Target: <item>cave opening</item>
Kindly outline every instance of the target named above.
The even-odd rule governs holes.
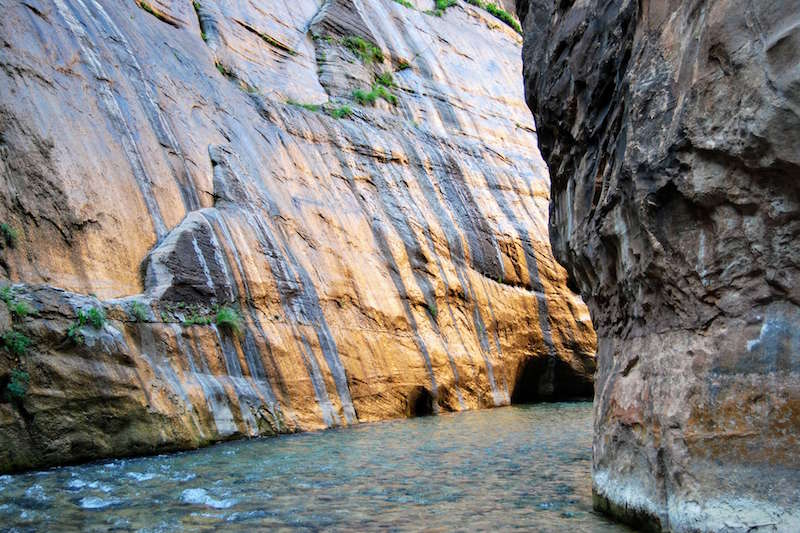
[[[407,416],[412,417],[428,416],[433,414],[434,412],[433,406],[434,402],[433,396],[430,391],[423,387],[414,387],[409,393],[407,397]]]
[[[511,393],[511,404],[519,404],[573,400],[592,400],[594,391],[591,376],[575,369],[566,362],[554,357],[533,356],[526,359],[518,368]]]

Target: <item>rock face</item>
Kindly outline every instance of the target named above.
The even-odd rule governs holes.
[[[536,147],[535,125],[523,101],[519,35],[483,10],[461,2],[438,17],[425,13],[434,3],[420,0],[413,10],[391,0],[214,1],[0,0],[0,219],[11,231],[0,254],[0,272],[16,285],[3,293],[8,309],[31,308],[0,317],[2,328],[31,340],[29,347],[5,341],[0,360],[0,472],[105,456],[194,447],[226,438],[315,429],[394,417],[503,405],[512,400],[591,394],[596,339],[584,303],[566,287],[566,273],[553,259],[547,237],[548,173]]]
[[[622,517],[676,531],[800,530],[800,283],[800,1],[583,0],[577,1],[521,0],[516,7],[525,28],[524,73],[527,101],[537,120],[540,146],[552,174],[550,234],[555,253],[589,306],[598,333],[593,484],[597,507]]]

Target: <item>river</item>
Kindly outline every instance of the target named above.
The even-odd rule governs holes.
[[[196,451],[142,458],[114,460],[11,476],[0,476],[0,528],[15,531],[177,531],[332,530],[365,531],[381,529],[443,531],[507,530],[544,531],[630,531],[591,511],[591,403],[560,403],[528,405],[360,425],[350,428],[221,444]]]

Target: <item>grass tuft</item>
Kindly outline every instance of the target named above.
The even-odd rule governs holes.
[[[397,105],[398,99],[395,95],[390,92],[382,85],[376,83],[369,92],[361,89],[356,89],[352,94],[353,98],[359,103],[363,105],[374,105],[378,98],[381,98],[393,105]]]
[[[457,0],[435,0],[435,9],[426,11],[426,14],[433,15],[439,17],[441,17],[447,9],[456,5],[457,5]]]
[[[392,72],[387,71],[376,76],[376,81],[378,84],[388,88],[396,87],[393,77]]]
[[[338,107],[332,108],[328,110],[328,114],[332,117],[336,119],[349,118],[353,113],[351,108],[347,105],[343,105]]]
[[[363,63],[368,64],[374,62],[381,63],[385,60],[383,54],[380,48],[376,45],[362,38],[361,36],[347,36],[342,40],[342,44],[356,55]]]
[[[301,103],[290,99],[286,102],[289,105],[302,108],[311,111],[317,112],[321,110],[321,105],[317,104]]]
[[[158,11],[146,2],[140,0],[139,5],[143,10],[152,15],[161,21],[174,26],[174,22],[170,21],[164,14]]]
[[[98,329],[102,329],[106,319],[105,311],[101,308],[93,307],[89,309],[86,315],[88,322],[93,328]]]
[[[101,308],[92,307],[88,311],[78,310],[76,319],[67,331],[67,337],[72,341],[78,344],[84,343],[85,339],[81,331],[83,327],[89,324],[96,329],[101,329],[105,323],[106,317],[104,310]]]
[[[196,310],[191,315],[182,322],[183,326],[188,327],[196,325],[209,325],[212,321],[210,317],[200,315]]]
[[[228,307],[222,307],[218,309],[215,319],[215,322],[218,327],[228,330],[234,333],[239,333],[242,328],[242,319],[235,309]]]
[[[482,8],[494,16],[494,17],[503,22],[521,35],[523,34],[522,28],[515,18],[509,13],[495,4],[490,2],[484,2],[481,0],[464,0],[470,4]]]
[[[215,61],[215,66],[220,73],[223,77],[231,78],[235,77],[233,71],[229,68],[219,61]]]
[[[139,301],[132,301],[130,308],[131,315],[139,322],[143,322],[147,320],[147,307]]]
[[[21,319],[26,317],[30,314],[34,314],[34,311],[26,302],[22,301],[14,301],[7,304],[8,308],[12,315],[16,317]]]

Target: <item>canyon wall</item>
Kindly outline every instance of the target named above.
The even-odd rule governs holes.
[[[800,531],[800,228],[800,5],[799,1],[699,0],[519,0],[517,8],[525,30],[523,58],[527,101],[537,121],[540,148],[551,171],[550,235],[556,258],[568,268],[570,285],[580,291],[588,305],[598,333],[593,480],[596,507],[644,527],[678,531]]]
[[[325,428],[387,418],[506,405],[512,400],[591,395],[596,341],[586,306],[566,285],[566,272],[554,261],[547,236],[548,173],[537,149],[534,123],[523,99],[519,34],[484,10],[462,2],[435,15],[433,1],[418,1],[410,8],[392,0],[197,1],[0,0],[4,15],[0,27],[0,273],[5,279],[0,307],[0,472],[102,457],[190,448],[223,439]]]

